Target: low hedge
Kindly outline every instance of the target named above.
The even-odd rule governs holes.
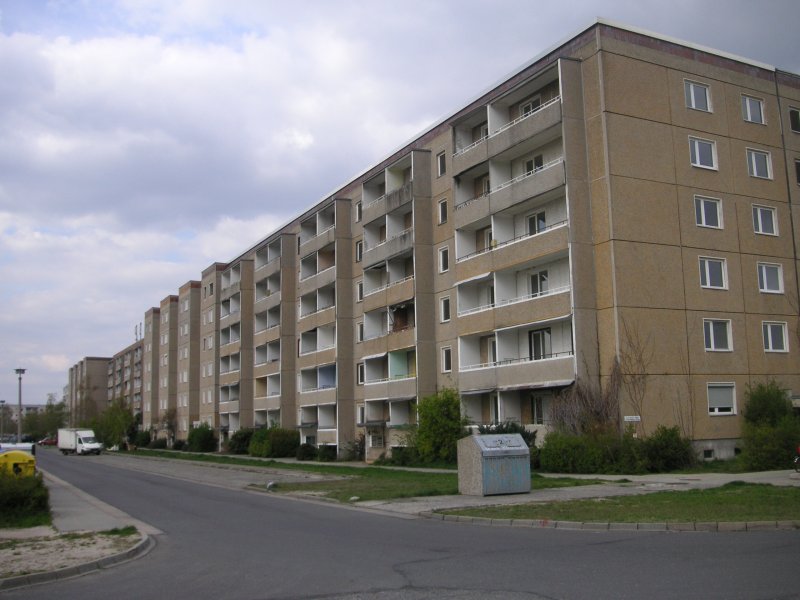
[[[38,524],[49,521],[50,510],[48,489],[44,484],[41,473],[26,477],[21,477],[0,473],[0,527],[14,527],[23,526],[27,522]]]
[[[298,431],[274,427],[254,431],[251,437],[248,451],[251,456],[270,458],[289,457],[295,457],[300,443]]]

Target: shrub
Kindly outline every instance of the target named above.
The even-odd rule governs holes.
[[[627,432],[622,436],[614,432],[602,432],[591,435],[579,435],[557,432],[552,432],[546,437],[539,456],[542,471],[570,473],[640,473],[646,471],[646,461],[642,451],[642,441],[634,438],[631,432]]]
[[[276,458],[281,457],[295,457],[300,443],[297,431],[289,429],[285,429],[277,427],[271,427],[269,428],[256,430],[252,435],[248,451],[251,456]]]
[[[465,428],[466,422],[461,415],[460,408],[460,402],[457,392],[451,389],[445,389],[437,394],[423,398],[418,404],[418,414],[419,422],[416,434],[416,446],[421,460],[425,462],[442,461],[448,463],[455,463],[457,459],[457,440],[469,434]]]
[[[134,439],[134,444],[139,447],[148,447],[151,441],[151,436],[149,431],[138,431]]]
[[[228,442],[227,447],[229,452],[240,455],[247,454],[252,436],[255,430],[251,429],[240,429],[231,436]]]
[[[332,462],[337,460],[338,453],[337,450],[337,446],[333,445],[320,445],[317,450],[317,460],[325,462]]]
[[[768,425],[774,427],[785,417],[792,415],[792,404],[785,391],[776,381],[772,380],[766,383],[757,383],[754,387],[748,384],[745,395],[745,404],[743,415],[746,422],[755,425]]]
[[[786,415],[774,426],[765,423],[757,424],[746,422],[743,427],[743,446],[741,456],[742,463],[748,470],[764,470],[789,468],[797,446],[797,442],[800,438],[800,419],[791,415]]]
[[[695,454],[690,441],[681,435],[678,427],[666,427],[660,424],[655,432],[643,441],[643,450],[647,463],[647,470],[653,472],[667,472],[691,466],[695,461]]]
[[[175,440],[173,444],[173,450],[180,451],[185,450],[188,443],[184,440],[182,440],[178,439],[180,440]]]
[[[365,457],[366,438],[364,434],[360,433],[353,441],[345,443],[343,446],[342,460],[349,461],[363,461]]]
[[[16,527],[27,521],[41,522],[48,519],[50,510],[48,489],[44,484],[41,473],[27,477],[18,477],[0,472],[0,527]]]
[[[317,448],[310,444],[304,443],[297,448],[296,455],[297,460],[303,461],[310,460],[316,460],[318,453]]]
[[[202,423],[197,427],[193,428],[189,431],[187,443],[188,450],[192,452],[214,452],[217,448],[217,440],[214,434],[214,430],[206,423]]]
[[[164,437],[160,439],[155,439],[151,440],[147,447],[151,449],[167,449],[167,441]]]

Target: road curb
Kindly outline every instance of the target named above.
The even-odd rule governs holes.
[[[495,519],[482,517],[455,515],[430,511],[416,513],[421,518],[466,524],[507,527],[593,531],[599,532],[612,531],[683,532],[739,532],[787,530],[800,529],[800,521],[729,522],[641,523],[583,522],[519,519]]]
[[[146,534],[141,534],[142,539],[134,546],[126,551],[82,564],[46,572],[41,572],[0,579],[0,592],[45,583],[76,577],[108,568],[143,557],[155,547],[155,538]]]

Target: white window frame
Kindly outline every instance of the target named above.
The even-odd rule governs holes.
[[[737,413],[736,398],[736,387],[734,382],[709,382],[707,385],[707,392],[708,412],[710,416],[719,416],[736,415]],[[709,392],[713,388],[725,388],[731,390],[731,403],[729,409],[726,410],[727,407],[711,407],[711,401]]]
[[[788,353],[789,349],[788,330],[788,326],[786,322],[768,321],[762,321],[762,334],[764,350],[767,353]],[[773,333],[775,330],[780,331],[780,340],[783,348],[776,348]]]
[[[784,285],[782,264],[778,263],[771,263],[757,262],[757,279],[760,292],[770,294],[784,294]],[[778,289],[772,289],[767,286],[768,279],[767,276],[767,270],[773,268],[777,271]]]
[[[358,240],[355,244],[355,262],[361,262],[363,258],[363,240]]]
[[[446,223],[448,219],[448,214],[447,199],[441,199],[438,203],[438,224],[440,225]]]
[[[438,261],[439,273],[443,273],[448,272],[450,267],[449,252],[449,246],[445,246],[438,249]]]
[[[720,199],[699,195],[694,195],[695,215],[696,225],[700,227],[718,229],[724,229],[722,203]],[[705,207],[708,205],[714,205],[716,209],[717,220],[719,224],[717,225],[710,224],[706,222],[706,212]]]
[[[450,296],[447,296],[440,299],[440,322],[443,323],[450,322],[452,313],[452,308],[450,304]],[[447,308],[447,315],[445,315],[445,305]]]
[[[356,282],[356,302],[362,302],[364,298],[364,291],[363,280],[360,280]]]
[[[773,178],[773,173],[771,161],[771,154],[770,152],[753,148],[747,148],[746,151],[748,170],[748,174],[753,178],[772,180]],[[766,173],[759,172],[757,157],[764,157]]]
[[[733,352],[733,341],[731,320],[725,319],[704,318],[703,323],[704,345],[706,352]],[[719,346],[714,334],[714,324],[724,323],[725,325],[727,347],[723,347]],[[708,326],[710,329],[706,330]]]
[[[363,321],[361,321],[356,323],[356,342],[363,342],[364,340],[364,325]]]
[[[792,132],[796,133],[800,133],[800,108],[789,106],[789,127]],[[794,126],[797,125],[797,127]]]
[[[686,107],[692,110],[703,112],[713,113],[713,108],[710,87],[710,85],[687,79],[684,79],[684,95]],[[697,102],[698,98],[694,91],[703,91],[703,93],[707,107],[705,108],[701,107]]]
[[[741,95],[742,105],[742,116],[745,122],[756,124],[766,125],[766,122],[764,110],[764,101],[760,98],[744,94]],[[753,108],[754,104],[758,106],[758,114],[761,120],[754,119]]]
[[[358,385],[364,385],[365,381],[365,362],[360,362],[355,366],[357,367],[356,372],[357,370],[356,378],[357,376],[356,383]]]
[[[440,366],[442,373],[448,373],[452,372],[452,346],[446,346],[441,348],[440,358],[441,362]],[[445,368],[447,363],[449,363],[449,367]]]
[[[711,170],[718,170],[718,165],[716,143],[714,140],[710,140],[693,136],[689,136],[690,154],[690,163],[693,167]],[[700,160],[699,148],[701,144],[708,144],[711,149],[711,165],[703,164]]]
[[[446,174],[446,153],[443,151],[436,155],[437,165],[437,176],[440,177]]]
[[[363,212],[363,206],[361,201],[357,201],[355,205],[355,222],[359,222],[362,220]]]
[[[717,289],[724,290],[728,289],[727,266],[727,261],[723,258],[703,256],[698,256],[700,276],[700,284],[702,289]],[[709,266],[712,262],[721,265],[721,274],[722,280],[721,285],[712,285],[711,280],[711,272]]]
[[[759,235],[778,236],[779,234],[778,229],[777,212],[776,208],[764,205],[753,204],[752,207],[754,233]],[[774,232],[769,232],[764,230],[762,215],[763,212],[769,212],[772,216],[772,221],[774,229]]]

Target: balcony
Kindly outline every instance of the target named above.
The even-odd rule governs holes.
[[[272,242],[268,245],[257,250],[255,258],[255,268],[257,271],[269,266],[271,267],[270,271],[275,272],[279,269],[281,252],[281,241],[279,239]]]

